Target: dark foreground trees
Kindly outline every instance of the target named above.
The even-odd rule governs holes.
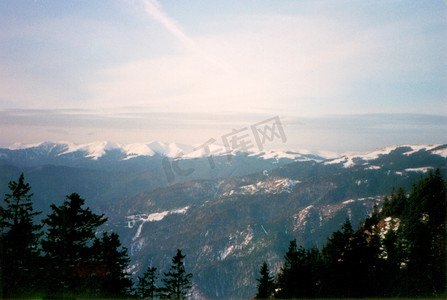
[[[113,297],[124,297],[129,293],[132,283],[125,271],[129,261],[126,249],[122,247],[117,234],[104,232],[101,237],[97,237],[98,228],[108,220],[102,215],[95,214],[88,207],[84,207],[85,201],[78,194],[74,193],[67,197],[65,202],[61,206],[51,205],[52,212],[42,221],[46,225],[47,233],[42,242],[42,248],[45,255],[44,259],[47,273],[51,276],[47,279],[47,294],[61,295],[70,294],[90,296]]]
[[[96,236],[100,226],[104,224],[106,220],[103,215],[98,215],[92,212],[88,207],[84,207],[85,200],[75,193],[71,194],[61,206],[51,205],[52,212],[42,221],[46,235],[40,240],[42,226],[34,224],[33,218],[40,212],[33,212],[31,188],[22,174],[16,182],[12,180],[9,184],[10,193],[5,195],[5,204],[0,207],[0,258],[0,297],[5,298],[14,297],[25,298],[40,296],[59,297],[71,296],[98,297],[122,297],[128,295],[133,282],[124,271],[129,261],[126,249],[122,247],[117,234],[113,233],[105,233],[100,237]]]
[[[117,233],[101,232],[101,226],[108,220],[102,215],[98,215],[85,205],[85,200],[75,193],[68,195],[61,206],[51,205],[51,213],[41,221],[43,225],[35,225],[33,218],[41,212],[33,212],[31,188],[22,174],[16,182],[12,180],[9,184],[10,193],[5,195],[4,204],[0,206],[0,298],[34,298],[38,297],[59,298],[126,298],[134,296],[153,299],[157,297],[173,299],[184,299],[191,287],[192,274],[185,271],[184,256],[179,248],[168,272],[164,273],[163,288],[158,288],[156,268],[150,268],[139,280],[137,296],[132,289],[133,283],[129,274],[125,272],[129,263],[129,259],[126,248],[122,247]]]
[[[144,276],[138,277],[137,294],[140,298],[147,299],[154,299],[158,294],[160,290],[157,286],[157,280],[158,276],[157,272],[157,268],[153,267],[149,267],[143,275]]]
[[[278,298],[356,297],[421,297],[446,296],[447,251],[446,244],[447,233],[446,229],[447,195],[446,183],[437,169],[414,185],[408,197],[402,189],[393,192],[390,198],[386,198],[381,211],[376,210],[354,231],[348,219],[339,231],[334,232],[322,249],[305,250],[292,241],[286,254],[284,264],[276,279],[276,291],[274,296]],[[258,285],[258,295],[261,291],[264,286]]]
[[[192,274],[186,272],[184,261],[185,256],[180,249],[177,249],[177,253],[172,259],[172,263],[168,272],[164,272],[164,278],[161,278],[162,286],[158,288],[158,275],[156,267],[148,267],[145,273],[140,277],[138,277],[137,291],[137,296],[144,299],[152,299],[156,298],[167,299],[186,299],[192,286],[191,282]]]

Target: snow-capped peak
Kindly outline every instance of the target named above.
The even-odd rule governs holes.
[[[389,154],[393,151],[399,148],[410,148],[411,150],[406,151],[402,154],[407,156],[422,150],[429,151],[434,154],[441,155],[439,156],[447,157],[447,145],[437,144],[432,145],[398,145],[390,146],[382,148],[369,152],[348,152],[338,158],[329,160],[324,163],[327,164],[337,164],[342,163],[345,168],[351,167],[356,164],[354,160],[361,160],[365,162],[377,159],[381,156]]]
[[[7,148],[7,149],[12,150],[19,150],[24,149],[33,148],[50,149],[55,147],[56,146],[64,146],[68,144],[69,143],[63,142],[54,142],[44,141],[46,142],[41,142],[32,144],[16,143],[13,144],[8,147]]]
[[[147,144],[149,148],[150,148],[156,153],[169,157],[178,157],[179,155],[183,155],[192,151],[193,147],[191,146],[178,143],[167,143],[155,141],[148,144]]]
[[[68,144],[68,149],[65,151],[59,154],[60,155],[66,154],[79,151],[86,152],[86,157],[88,157],[96,160],[97,159],[102,156],[108,151],[115,149],[119,149],[123,148],[119,144],[111,142],[105,141],[101,141],[103,142],[97,142],[85,144],[76,145],[74,144]]]

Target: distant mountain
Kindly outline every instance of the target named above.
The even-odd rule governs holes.
[[[9,180],[18,178],[21,172],[25,173],[27,179],[34,188],[37,209],[48,212],[49,204],[62,202],[65,196],[73,192],[77,192],[87,199],[88,205],[99,210],[113,203],[145,191],[195,179],[222,178],[245,175],[262,170],[270,170],[278,166],[301,160],[314,160],[323,161],[324,157],[309,152],[303,153],[288,151],[270,151],[254,153],[232,152],[229,160],[228,154],[216,144],[211,147],[212,157],[208,157],[203,149],[194,150],[194,146],[172,143],[155,142],[125,145],[108,142],[102,142],[83,144],[44,142],[32,145],[14,144],[7,148],[0,148],[0,193],[4,194],[7,190],[7,184]],[[187,175],[177,172],[174,168],[175,163],[183,170],[192,170]]]
[[[381,158],[393,159],[393,156],[389,156],[389,154],[393,153],[393,155],[402,155],[409,156],[415,154],[417,155],[418,153],[423,155],[427,152],[434,155],[438,155],[445,158],[447,157],[447,150],[446,145],[436,144],[438,145],[407,145],[391,146],[365,153],[351,153],[343,155],[339,158],[331,159],[325,162],[325,164],[343,164],[343,167],[347,168],[355,166],[364,165],[368,165],[368,168],[379,168],[384,162]]]
[[[177,247],[185,250],[187,269],[194,274],[194,295],[209,298],[245,298],[254,296],[259,268],[263,261],[267,261],[274,272],[278,272],[289,241],[294,238],[305,247],[322,246],[329,235],[340,227],[347,217],[355,225],[369,214],[375,205],[380,206],[385,195],[389,195],[393,188],[402,187],[408,189],[428,170],[440,167],[442,174],[447,175],[447,145],[408,145],[392,146],[366,153],[349,153],[336,157],[315,152],[277,151],[254,153],[232,152],[229,161],[227,153],[216,151],[213,156],[214,168],[205,152],[195,151],[193,146],[155,142],[144,144],[120,145],[106,142],[82,145],[47,142],[30,146],[16,145],[0,150],[0,193],[7,193],[7,183],[23,172],[31,185],[37,210],[47,210],[50,203],[61,203],[65,195],[75,191],[88,200],[87,204],[98,212],[105,212],[109,219],[104,229],[118,232],[123,243],[129,250],[131,261],[129,272],[139,276],[149,264],[164,271]],[[183,170],[193,170],[186,177],[175,170],[174,163]],[[174,181],[169,181],[167,170],[174,176]]]
[[[312,161],[293,162],[271,170],[265,170],[246,176],[191,181],[143,193],[116,206],[111,206],[107,213],[111,218],[107,227],[119,232],[132,257],[131,272],[138,274],[149,265],[163,269],[175,249],[182,248],[187,255],[187,266],[194,274],[195,294],[207,298],[246,298],[254,295],[259,268],[265,259],[275,272],[279,271],[288,241],[296,238],[298,243],[307,247],[323,245],[327,237],[348,218],[355,226],[370,213],[375,205],[380,206],[384,197],[390,194],[393,188],[403,187],[409,190],[422,174],[431,169],[440,168],[445,176],[447,172],[447,145],[413,146],[406,145],[389,147],[362,154],[352,154],[324,162]]]
[[[172,158],[192,159],[201,158],[208,156],[204,148],[199,146],[194,146],[177,143],[167,143],[155,141],[147,143],[127,144],[120,144],[105,141],[96,143],[80,144],[75,144],[67,142],[45,142],[34,144],[25,144],[17,143],[12,145],[7,148],[0,148],[0,159],[12,161],[16,163],[23,161],[30,163],[41,163],[45,161],[62,164],[66,164],[70,161],[83,159],[92,160],[127,160],[139,157],[147,157],[162,156]],[[271,151],[252,151],[245,154],[259,158],[276,160],[285,159],[293,161],[302,160],[322,160],[339,155],[330,152],[318,151],[314,153],[309,152],[303,153],[295,151]],[[210,152],[214,156],[238,155],[244,153],[238,150],[226,151],[225,147],[214,144],[210,146]]]

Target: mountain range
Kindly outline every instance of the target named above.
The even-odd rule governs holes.
[[[337,230],[348,217],[355,226],[370,213],[375,205],[380,206],[385,196],[390,194],[394,188],[402,187],[409,191],[412,185],[429,169],[439,168],[445,176],[447,169],[447,145],[407,145],[391,146],[366,153],[348,153],[337,156],[322,152],[276,151],[253,153],[231,152],[213,152],[213,166],[205,152],[195,154],[193,146],[155,142],[146,144],[120,145],[105,142],[83,145],[48,142],[30,146],[16,145],[0,150],[0,193],[7,193],[7,182],[18,178],[22,171],[33,188],[35,207],[46,212],[50,203],[60,204],[68,193],[77,192],[87,199],[87,204],[98,212],[105,213],[109,219],[104,228],[119,233],[122,242],[129,250],[131,261],[128,271],[134,275],[140,275],[149,265],[165,272],[176,249],[181,247],[186,255],[186,268],[193,273],[193,295],[199,298],[238,298],[251,297],[255,294],[257,273],[265,260],[274,274],[279,271],[288,242],[293,239],[305,247],[322,246],[333,231]],[[194,170],[190,175],[180,174],[171,167],[177,163],[184,170]],[[175,177],[175,181],[169,180],[169,170]]]
[[[94,160],[103,159],[126,160],[138,157],[144,157],[163,156],[173,158],[182,158],[186,159],[199,158],[207,156],[205,148],[198,145],[189,145],[178,143],[168,143],[156,141],[146,143],[120,144],[106,141],[83,144],[76,144],[68,142],[45,142],[34,144],[29,144],[15,143],[6,148],[1,149],[1,156],[8,156],[8,150],[13,154],[22,153],[32,154],[34,159],[38,157],[41,159],[45,156],[62,162],[64,158],[69,159],[74,157]],[[299,160],[314,159],[319,160],[338,157],[336,153],[325,151],[319,151],[311,152],[307,150],[291,151],[271,150],[269,151],[253,151],[246,154],[253,156],[258,156],[265,159],[284,159]],[[210,151],[214,156],[235,155],[243,151],[238,150],[227,150],[224,146],[216,144],[209,145]]]

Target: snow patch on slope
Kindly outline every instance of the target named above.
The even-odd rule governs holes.
[[[434,168],[432,167],[421,167],[419,168],[408,168],[404,170],[407,172],[420,172],[425,173]]]
[[[129,228],[133,228],[130,225],[132,221],[135,225],[135,222],[141,221],[141,223],[138,228],[136,233],[132,240],[134,241],[138,238],[140,237],[143,225],[147,222],[161,221],[162,220],[168,215],[173,214],[185,214],[189,208],[189,206],[187,206],[182,208],[174,210],[160,212],[154,213],[148,215],[142,214],[144,215],[135,215],[127,216],[129,227]]]
[[[260,193],[263,194],[277,194],[285,192],[287,193],[291,193],[293,189],[296,184],[300,183],[300,181],[287,178],[283,178],[281,179],[272,180],[266,181],[260,181],[254,184],[247,185],[239,187],[238,189],[232,190],[228,192],[223,193],[224,196],[230,196],[234,194],[248,195],[252,195]]]
[[[294,227],[293,225],[293,230],[296,231],[301,228],[305,226],[307,222],[306,220],[311,210],[315,208],[314,207],[313,205],[309,205],[293,216],[294,222],[293,220]]]
[[[250,253],[254,250],[255,246],[251,245],[250,244],[254,236],[254,232],[250,224],[245,230],[241,231],[237,231],[234,233],[230,234],[228,244],[223,250],[218,252],[217,260],[222,260],[226,259],[229,255],[233,255],[238,256],[245,255]],[[247,248],[250,248],[245,251],[241,251]]]
[[[233,252],[234,247],[235,246],[231,245],[224,250],[222,252],[220,255],[219,259],[222,260],[223,260],[227,257],[228,257],[229,254]]]

